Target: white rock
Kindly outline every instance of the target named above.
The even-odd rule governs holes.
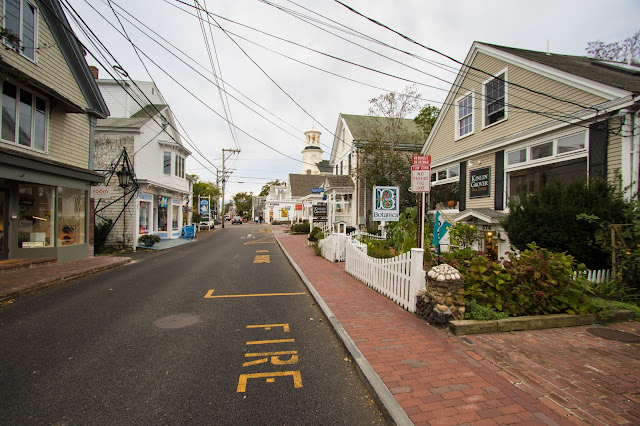
[[[445,276],[441,274],[439,276],[438,274],[437,280],[440,281],[445,281]]]

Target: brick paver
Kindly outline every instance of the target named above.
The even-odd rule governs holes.
[[[469,424],[473,425],[508,424],[640,424],[640,346],[613,342],[588,335],[586,326],[567,329],[471,336],[468,343],[442,329],[434,328],[344,272],[343,264],[329,262],[317,256],[306,243],[306,236],[276,236],[282,245],[312,284],[410,418],[416,424]],[[637,333],[640,324],[635,322],[617,325],[621,329]]]

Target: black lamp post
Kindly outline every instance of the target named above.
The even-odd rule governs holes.
[[[116,172],[118,179],[119,186],[123,189],[124,194],[123,195],[123,242],[126,246],[126,240],[125,236],[126,232],[126,190],[130,183],[130,174],[125,168],[123,163],[121,171]]]

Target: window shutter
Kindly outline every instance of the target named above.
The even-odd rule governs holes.
[[[495,210],[504,210],[504,150],[495,152],[495,183],[494,206]]]
[[[466,185],[467,165],[466,161],[460,162],[459,192],[460,196],[459,205],[459,211],[461,212],[466,209]]]
[[[600,177],[606,177],[607,173],[607,156],[608,134],[608,122],[606,120],[589,125],[589,178]]]

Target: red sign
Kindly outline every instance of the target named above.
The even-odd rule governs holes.
[[[303,205],[301,204],[296,204],[295,206],[295,210],[297,211],[299,210],[303,210]]]
[[[412,165],[417,166],[415,165],[426,166],[430,166],[431,162],[431,156],[429,155],[413,155],[412,158]]]

